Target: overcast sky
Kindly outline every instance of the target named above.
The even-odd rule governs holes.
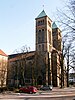
[[[0,49],[2,49],[5,53],[9,55],[10,54],[14,53],[15,50],[20,48],[25,45],[26,45],[31,48],[32,51],[35,50],[35,19],[43,9],[44,9],[47,15],[54,21],[54,20],[56,13],[56,9],[59,8],[63,8],[63,2],[60,0],[0,0]],[[44,4],[44,8],[43,6]]]

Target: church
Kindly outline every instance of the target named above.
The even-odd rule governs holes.
[[[62,73],[62,69],[65,70],[65,67],[61,68],[61,62],[62,46],[62,40],[61,31],[57,26],[55,22],[52,22],[52,21],[47,15],[44,10],[35,18],[36,23],[35,28],[35,36],[36,41],[35,45],[36,49],[35,51],[25,52],[14,54],[9,55],[8,60],[8,67],[7,82],[7,86],[10,87],[10,86],[14,87],[18,87],[19,85],[23,86],[28,85],[32,85],[36,86],[41,85],[53,85],[53,87],[60,87],[61,84],[63,84],[63,86],[66,86],[66,77],[65,73]],[[63,75],[63,79],[62,77]]]

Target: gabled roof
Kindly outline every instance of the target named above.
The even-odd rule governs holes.
[[[53,22],[52,27],[52,29],[54,29],[58,28],[55,22]]]
[[[14,54],[8,55],[8,58],[10,62],[18,60],[24,58],[29,59],[33,59],[34,55],[35,55],[35,51],[29,51],[31,52],[26,53],[28,52]]]
[[[0,55],[5,56],[9,56],[7,55],[6,55],[0,48]]]
[[[36,17],[39,18],[47,16],[44,10]]]

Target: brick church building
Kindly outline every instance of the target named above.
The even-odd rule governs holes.
[[[66,77],[64,72],[63,75],[63,79],[62,76],[62,69],[65,70],[65,67],[61,68],[61,63],[60,65],[61,60],[62,48],[62,40],[61,31],[57,26],[55,22],[52,22],[52,21],[47,15],[44,10],[35,18],[36,23],[35,28],[36,31],[35,32],[36,36],[35,34],[36,44],[35,42],[36,50],[34,51],[29,52],[25,52],[9,55],[8,66],[7,84],[10,88],[11,85],[12,87],[22,85],[48,85],[52,84],[55,87],[60,87],[61,81],[62,78],[63,80],[63,86],[66,86]]]

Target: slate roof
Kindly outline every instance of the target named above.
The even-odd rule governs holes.
[[[52,29],[58,28],[55,22],[53,22],[52,27]]]
[[[39,18],[47,16],[44,10],[36,17]]]
[[[28,60],[33,58],[35,53],[35,51],[31,51],[29,52],[27,53],[28,52],[14,54],[8,55],[8,58],[10,62],[13,61],[20,59],[22,59],[22,57],[24,57]],[[26,54],[26,57],[25,55]],[[22,56],[23,55],[25,56]]]
[[[0,55],[5,56],[9,56],[7,55],[6,55],[0,48]]]

